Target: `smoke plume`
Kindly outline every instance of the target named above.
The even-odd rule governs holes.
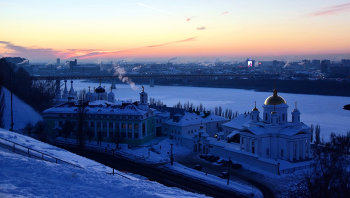
[[[116,76],[118,76],[119,80],[122,80],[120,81],[125,82],[130,85],[133,90],[138,90],[139,88],[139,87],[135,85],[135,84],[132,80],[127,77],[122,76],[125,75],[126,72],[124,68],[119,66],[118,64],[113,64],[114,69],[115,71],[113,75]]]

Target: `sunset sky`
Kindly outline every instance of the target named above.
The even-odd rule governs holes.
[[[125,1],[113,0],[62,0],[58,1],[40,0],[0,0],[0,57],[15,56],[23,57],[33,61],[53,61],[57,58],[64,60],[77,59],[84,61],[134,59],[135,60],[166,60],[174,57],[213,58],[223,57],[234,60],[242,60],[249,57],[259,60],[285,59],[285,57],[304,58],[323,58],[333,59],[350,58],[350,0],[295,0],[291,1],[283,0],[247,0],[243,1],[229,0],[178,0],[174,1],[156,0],[129,0]]]

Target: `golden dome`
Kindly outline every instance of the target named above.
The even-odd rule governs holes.
[[[273,95],[267,98],[264,103],[266,105],[273,105],[286,104],[286,102],[284,98],[280,96],[277,95],[277,92],[276,87],[273,91]]]

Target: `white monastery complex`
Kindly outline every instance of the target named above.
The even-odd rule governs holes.
[[[233,159],[239,162],[249,164],[274,173],[279,173],[279,164],[275,161],[280,160],[292,162],[298,162],[307,160],[311,158],[310,145],[311,133],[309,127],[300,121],[300,112],[295,104],[294,110],[288,115],[288,105],[284,98],[278,95],[275,87],[272,95],[267,98],[262,106],[262,115],[256,105],[251,112],[240,115],[232,120],[208,113],[200,113],[188,110],[163,106],[150,106],[148,102],[148,96],[143,87],[139,101],[134,102],[128,101],[117,101],[112,89],[108,94],[101,85],[93,90],[93,94],[89,91],[79,98],[73,87],[73,80],[69,93],[66,82],[62,95],[60,89],[56,91],[55,106],[43,112],[44,120],[46,120],[49,132],[52,136],[57,137],[66,121],[73,122],[74,129],[69,138],[74,138],[76,134],[78,109],[82,102],[86,105],[86,116],[84,128],[93,131],[92,139],[102,141],[113,142],[113,138],[119,135],[124,143],[132,145],[141,145],[153,139],[157,136],[166,136],[176,142],[176,144],[184,146],[196,152],[216,155]],[[238,143],[232,142],[234,138]]]

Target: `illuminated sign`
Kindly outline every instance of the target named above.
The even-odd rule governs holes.
[[[253,61],[248,61],[248,67],[253,67]]]

